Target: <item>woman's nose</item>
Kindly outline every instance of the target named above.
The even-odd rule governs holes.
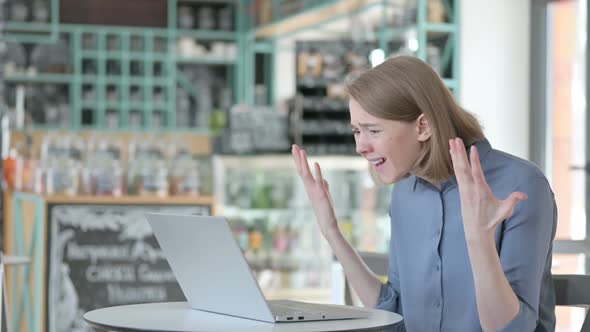
[[[369,143],[368,145],[365,139],[363,139],[362,134],[359,134],[356,138],[355,136],[356,152],[361,155],[362,155],[368,152],[369,148]]]

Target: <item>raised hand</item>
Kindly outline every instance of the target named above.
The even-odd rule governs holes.
[[[323,178],[321,169],[318,163],[314,163],[315,172],[315,176],[311,173],[308,162],[306,152],[298,146],[294,144],[292,147],[292,154],[298,175],[303,180],[304,186],[313,208],[322,234],[327,237],[334,232],[339,231],[333,203],[329,190],[328,182]]]
[[[453,166],[457,180],[461,203],[461,209],[465,233],[467,240],[474,237],[493,237],[496,226],[504,220],[512,216],[515,207],[520,201],[528,198],[526,194],[521,192],[513,192],[504,200],[498,199],[491,190],[485,178],[481,165],[477,149],[474,144],[471,148],[470,157],[471,164],[468,163],[467,155],[463,141],[459,137],[449,141],[451,155]]]

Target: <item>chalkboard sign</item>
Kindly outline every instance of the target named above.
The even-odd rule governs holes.
[[[47,332],[95,331],[82,319],[84,313],[93,309],[126,304],[186,300],[144,216],[146,211],[168,213],[210,215],[211,206],[168,206],[164,207],[150,206],[91,205],[52,205],[47,208],[50,228],[49,250],[48,311]]]

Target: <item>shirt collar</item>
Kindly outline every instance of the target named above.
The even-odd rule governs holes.
[[[444,191],[453,187],[457,186],[457,181],[454,175],[450,177],[450,179],[441,183],[441,188],[440,190],[425,180],[417,176],[413,175],[414,179],[413,191],[415,191],[419,182],[423,186],[427,186],[434,189],[438,191]],[[480,141],[476,142],[475,145],[477,148],[481,161],[483,161],[487,154],[492,149],[491,145],[488,140],[484,138]],[[471,145],[467,150],[468,157],[471,149]]]

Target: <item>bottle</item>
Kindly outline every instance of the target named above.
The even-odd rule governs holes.
[[[26,146],[22,153],[17,159],[16,167],[15,184],[15,189],[19,191],[30,192],[35,192],[36,172],[38,167],[38,160],[34,156],[32,150],[32,139],[29,133],[26,136]]]
[[[3,161],[2,169],[3,175],[4,187],[11,190],[15,190],[16,174],[17,162],[18,154],[16,148],[11,148],[7,156]]]

